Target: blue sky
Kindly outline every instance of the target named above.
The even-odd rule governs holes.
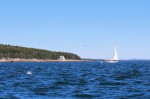
[[[113,44],[115,44],[118,50],[119,58],[122,59],[150,59],[150,5],[150,0],[4,0],[0,2],[0,43],[5,44],[18,45],[22,46],[39,48],[51,50],[58,51],[72,52],[77,54],[82,57],[93,58],[111,58],[113,54]]]

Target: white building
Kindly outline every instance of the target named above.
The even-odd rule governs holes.
[[[65,60],[65,57],[64,56],[60,56],[59,60]]]

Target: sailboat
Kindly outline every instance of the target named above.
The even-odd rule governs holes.
[[[109,60],[108,59],[104,61],[106,62],[109,63],[117,63],[119,61],[117,53],[117,50],[115,46],[114,47],[114,55],[113,59]]]

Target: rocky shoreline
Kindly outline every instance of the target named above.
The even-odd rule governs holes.
[[[75,60],[71,59],[67,60],[58,60],[44,59],[21,59],[19,58],[11,59],[7,58],[9,59],[0,59],[0,62],[80,62],[85,60]]]

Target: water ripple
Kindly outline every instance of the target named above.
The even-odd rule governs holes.
[[[45,99],[49,98],[60,99],[69,98],[74,99],[78,99],[82,98],[87,99],[95,99],[100,98],[104,99],[113,98],[131,98],[146,99],[150,98],[150,80],[149,82],[150,76],[150,61],[123,61],[125,62],[120,62],[116,64],[111,64],[95,62],[58,62],[54,62],[50,63],[46,62],[40,63],[29,62],[7,63],[0,63],[0,98],[17,99],[33,98]],[[28,71],[32,72],[31,74],[27,74]]]

